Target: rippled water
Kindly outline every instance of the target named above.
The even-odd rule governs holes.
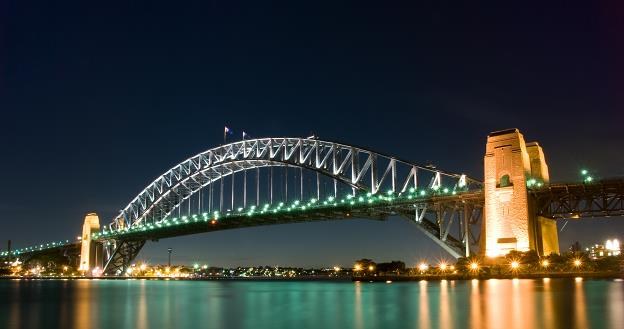
[[[260,281],[92,281],[86,280],[64,281],[36,281],[0,280],[0,328],[244,328],[525,328],[624,328],[624,282],[617,280],[540,279],[536,280],[507,280],[383,283]]]

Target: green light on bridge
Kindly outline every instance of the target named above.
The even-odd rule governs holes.
[[[355,207],[358,203],[363,204],[373,204],[375,201],[383,203],[391,203],[412,200],[417,196],[424,197],[428,196],[428,190],[418,190],[414,187],[410,187],[407,194],[403,192],[398,194],[393,190],[389,190],[382,194],[377,194],[369,192],[360,195],[354,194],[347,194],[344,199],[338,200],[333,196],[329,196],[326,200],[321,202],[315,198],[310,199],[306,204],[299,200],[294,200],[291,205],[284,208],[284,201],[274,206],[269,203],[263,205],[261,209],[256,210],[257,206],[253,205],[247,208],[240,207],[235,210],[229,210],[224,213],[226,218],[233,218],[245,216],[249,217],[263,215],[268,213],[277,214],[284,212],[303,212],[313,209],[322,209],[347,204]],[[165,219],[156,223],[142,224],[131,227],[121,228],[116,231],[109,231],[103,230],[99,233],[93,235],[94,238],[107,238],[120,235],[131,234],[138,231],[151,231],[157,229],[165,229],[173,224],[176,225],[186,225],[194,222],[198,222],[198,216],[203,216],[204,222],[210,221],[214,225],[221,214],[215,210],[211,219],[209,213],[195,214],[181,217],[181,221],[177,218],[170,219]],[[434,186],[430,189],[440,193],[456,195],[458,192],[447,187],[437,186],[437,190]],[[542,185],[534,180],[526,183]],[[191,217],[195,221],[188,221]],[[39,248],[43,248],[42,244]]]

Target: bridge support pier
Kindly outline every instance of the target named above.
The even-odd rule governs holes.
[[[96,213],[90,213],[85,216],[82,233],[81,242],[81,249],[79,270],[88,274],[91,269],[97,268],[101,269],[102,267],[103,251],[101,243],[92,240],[92,233],[96,232],[100,229],[99,218]]]
[[[487,138],[486,153],[484,159],[484,186],[485,206],[484,227],[485,237],[481,252],[490,257],[502,256],[513,250],[522,251],[534,250],[541,255],[549,254],[553,252],[558,253],[558,241],[556,225],[553,219],[536,216],[535,202],[529,194],[527,185],[535,185],[547,184],[549,180],[548,168],[542,149],[536,142],[526,144],[522,134],[515,128],[491,133]]]

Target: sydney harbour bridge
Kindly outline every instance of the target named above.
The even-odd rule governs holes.
[[[516,128],[491,133],[488,137],[484,159],[484,176],[483,180],[429,166],[424,166],[361,147],[315,138],[262,138],[239,141],[213,148],[182,161],[152,181],[111,220],[102,225],[95,212],[86,216],[80,241],[64,240],[0,252],[0,260],[21,259],[22,263],[42,255],[60,254],[67,255],[72,253],[80,257],[80,269],[88,273],[95,268],[105,275],[122,275],[147,242],[176,236],[253,226],[327,220],[360,219],[384,220],[392,216],[400,216],[412,223],[430,239],[456,258],[474,255],[497,257],[513,250],[535,250],[541,255],[559,251],[556,221],[561,219],[624,216],[624,178],[597,179],[587,174],[579,182],[551,183],[543,151],[538,143],[526,143],[522,134]]]

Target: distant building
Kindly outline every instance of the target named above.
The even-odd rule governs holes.
[[[591,258],[593,259],[597,259],[610,256],[619,256],[621,253],[620,243],[618,239],[611,239],[602,244],[595,244],[590,248],[586,248],[586,251],[588,251]]]

